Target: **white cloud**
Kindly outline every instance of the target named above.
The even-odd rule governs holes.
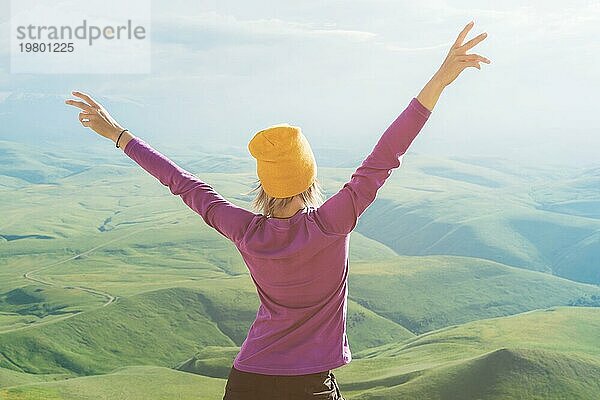
[[[520,40],[526,42],[542,40],[547,41],[556,38],[564,38],[581,36],[593,32],[598,33],[600,24],[600,2],[580,2],[557,3],[554,8],[550,2],[542,2],[531,4],[514,6],[503,10],[468,7],[461,8],[449,5],[445,2],[431,2],[420,6],[430,7],[430,11],[443,15],[446,19],[459,16],[464,17],[466,23],[472,16],[476,16],[475,26],[487,29],[492,26],[501,30],[512,31]],[[477,24],[480,20],[485,22],[485,25]],[[594,42],[594,38],[590,38],[590,43]]]
[[[158,19],[153,24],[156,30],[156,38],[160,41],[170,41],[200,44],[207,41],[216,41],[221,43],[234,45],[263,43],[267,42],[294,39],[338,39],[356,42],[362,42],[370,40],[377,36],[375,33],[359,30],[339,29],[329,24],[319,24],[288,21],[276,18],[247,20],[240,19],[232,15],[224,15],[214,11],[210,11],[196,15],[180,16]]]

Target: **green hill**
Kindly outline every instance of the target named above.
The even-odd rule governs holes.
[[[526,169],[517,174],[510,170],[473,165],[458,161],[419,155],[414,156],[392,175],[379,193],[378,198],[366,211],[357,225],[358,232],[388,246],[401,255],[452,255],[469,256],[488,259],[519,268],[549,272],[581,282],[600,283],[600,273],[597,266],[597,250],[600,245],[600,221],[595,214],[600,194],[597,169],[564,171],[550,167],[538,170]]]
[[[379,315],[397,323],[416,333],[422,333],[447,326],[485,318],[515,314],[534,309],[560,305],[571,305],[581,298],[595,296],[600,297],[600,287],[582,284],[546,274],[510,267],[491,261],[467,257],[445,256],[398,256],[376,263],[352,262],[349,280],[349,297]]]
[[[68,375],[62,374],[48,374],[44,375],[42,374],[38,375],[25,373],[9,369],[4,368],[0,368],[0,390],[4,387],[16,386],[39,382],[50,381],[54,379],[64,379],[68,377]]]
[[[358,351],[387,343],[398,343],[416,336],[401,326],[378,315],[352,301],[349,301],[347,319],[348,335],[353,351]],[[207,346],[193,356],[176,367],[179,370],[213,377],[226,378],[233,363],[235,357],[239,351],[239,347],[221,347]]]
[[[597,382],[600,349],[600,287],[579,282],[600,283],[598,260],[600,237],[598,169],[562,170],[551,167],[523,168],[500,160],[447,159],[412,154],[400,171],[395,172],[361,219],[351,239],[348,317],[348,333],[354,361],[336,372],[347,399],[413,399],[600,398]],[[258,298],[241,256],[233,246],[152,177],[108,148],[86,154],[65,150],[44,153],[0,140],[0,186],[11,190],[0,191],[0,399],[85,399],[220,398],[227,373],[256,313]],[[236,156],[212,156],[198,160],[198,153],[187,151],[174,158],[236,204],[250,209],[248,191],[255,178],[251,163]],[[336,193],[363,159],[358,159],[342,168],[321,168],[328,195]],[[567,304],[585,307],[538,310]]]
[[[23,330],[0,334],[0,367],[15,369],[30,373],[60,373],[91,374],[106,373],[122,365],[145,364],[169,367],[186,357],[192,349],[208,345],[233,346],[230,338],[223,334],[212,320],[197,293],[182,289],[171,289],[144,294],[130,298],[119,299],[116,303],[54,323],[42,325]]]
[[[554,309],[540,310],[512,316],[477,321],[425,334],[401,343],[389,344],[357,353],[352,363],[335,371],[345,398],[359,400],[389,400],[401,398],[414,399],[467,400],[534,399],[555,400],[568,398],[595,399],[600,395],[600,389],[597,377],[600,372],[600,309],[588,308],[559,307]],[[18,385],[0,390],[7,400],[22,399],[122,399],[197,398],[216,399],[222,396],[225,380],[180,372],[160,367],[126,367],[103,375],[69,379],[50,383]],[[221,377],[229,366],[229,359],[235,355],[236,347],[207,347],[198,355],[204,359],[204,368]]]
[[[33,384],[0,389],[0,398],[4,400],[68,400],[72,399],[83,400],[147,400],[154,399],[209,400],[221,399],[224,392],[225,380],[185,373],[166,368],[147,366],[134,366],[120,369],[110,374],[75,378],[62,381]]]
[[[545,350],[515,349],[501,348],[477,357],[457,363],[434,368],[418,376],[404,384],[389,388],[375,389],[366,394],[351,397],[356,400],[395,399],[468,400],[486,399],[491,400],[518,399],[538,400],[559,399],[596,399],[600,394],[600,383],[598,379],[600,372],[600,359],[577,355],[572,356]]]
[[[600,167],[594,168],[587,168],[574,172],[569,175],[569,179],[559,180],[549,180],[543,184],[537,185],[534,189],[531,194],[538,204],[538,208],[554,212],[563,213],[569,215],[576,215],[589,218],[600,219],[600,200],[598,196],[598,188],[600,188]]]
[[[511,316],[471,322],[422,335],[399,344],[391,344],[360,352],[349,366],[340,369],[338,373],[341,388],[353,399],[393,399],[400,398],[421,399],[486,399],[518,398],[561,399],[565,398],[592,399],[600,398],[600,388],[596,379],[600,366],[600,308],[587,308],[560,307]],[[547,396],[538,397],[537,390]]]
[[[109,268],[104,256],[73,261],[41,273],[62,284],[85,285],[90,283],[119,297],[116,303],[78,315],[57,323],[37,326],[8,335],[0,335],[0,344],[4,343],[17,360],[30,360],[28,346],[40,347],[50,357],[45,362],[42,355],[36,366],[27,361],[25,371],[50,372],[66,370],[78,373],[99,373],[131,361],[169,366],[188,358],[207,345],[240,346],[255,315],[258,302],[248,275],[232,276],[207,264],[206,268],[162,267],[160,254],[149,244],[143,255],[133,257],[137,250],[122,257],[137,260],[120,266],[117,255],[110,258],[118,266]],[[459,257],[387,257],[374,262],[354,261],[351,266],[348,325],[351,348],[356,351],[386,343],[395,343],[417,333],[481,318],[513,314],[537,308],[570,304],[581,298],[600,296],[598,288],[539,273],[504,266],[490,261]],[[151,343],[155,338],[161,350],[146,354],[119,344],[124,338],[139,337],[142,343]],[[172,246],[173,254],[183,254],[188,245],[184,242]],[[174,328],[185,326],[204,333],[199,335]],[[222,264],[226,256],[218,257],[214,253],[210,262]],[[167,286],[186,283],[187,288],[171,288]],[[86,355],[71,357],[70,353],[82,351]],[[194,315],[196,319],[191,324],[187,314]],[[88,344],[78,351],[81,340]],[[164,253],[170,247],[159,246]],[[95,340],[87,343],[86,335]],[[71,334],[76,326],[78,335]],[[76,309],[77,303],[68,306]]]
[[[101,306],[103,302],[97,298],[75,290],[62,290],[54,287],[50,287],[42,285],[27,285],[27,286],[16,288],[0,294],[0,309],[4,318],[13,317],[18,320],[24,317],[32,317],[36,320],[44,318],[50,315],[61,315],[80,312],[89,309]],[[0,332],[24,326],[17,323],[11,325],[5,322],[0,325]]]
[[[41,152],[32,146],[22,144],[3,140],[0,140],[0,176],[11,177],[19,180],[25,183],[32,183],[37,184],[55,181],[72,173],[84,170],[87,162],[90,162],[84,157],[78,156],[74,151],[67,149],[61,152],[61,154],[49,152]]]
[[[259,306],[255,291],[239,257],[234,255],[234,249],[214,234],[201,240],[190,239],[176,225],[161,229],[161,235],[132,235],[85,258],[74,260],[40,272],[41,276],[63,286],[78,285],[98,288],[119,297],[118,302],[55,323],[36,326],[0,336],[0,345],[6,346],[8,357],[17,361],[24,371],[44,373],[65,371],[80,374],[94,374],[132,363],[172,366],[188,359],[207,345],[240,346]],[[357,260],[351,264],[348,324],[351,349],[357,351],[387,343],[397,343],[416,333],[486,317],[507,315],[542,307],[571,304],[578,299],[599,296],[597,287],[580,284],[544,274],[504,266],[490,261],[461,257],[382,257],[367,263],[360,247],[354,247]],[[364,243],[367,256],[384,247],[355,233],[350,241]],[[141,351],[128,345],[134,340],[146,344]],[[20,278],[21,271],[12,277],[5,271],[6,283]],[[72,299],[68,306],[76,310],[82,300]],[[0,361],[0,366],[15,368],[8,363]],[[39,349],[33,358],[30,353],[32,348]],[[89,294],[87,301],[99,299]],[[172,261],[164,266],[165,256]]]
[[[233,347],[241,345],[256,314],[257,300],[247,291],[214,286],[199,290],[180,288],[173,288],[147,292],[127,298],[120,298],[115,303],[73,316],[64,320],[0,334],[0,367],[8,368],[36,374],[53,373],[69,373],[85,375],[106,373],[115,368],[133,364],[143,364],[171,367],[208,346]],[[349,306],[348,321],[350,339],[357,350],[387,343],[394,343],[415,336],[404,328],[352,302]]]
[[[599,175],[597,168],[563,170],[553,167],[519,168],[494,160],[446,159],[419,154],[410,156],[410,160],[391,176],[357,226],[357,231],[402,255],[453,255],[483,258],[520,268],[549,272],[581,282],[600,283],[600,274],[597,267],[597,249],[600,244],[598,211]],[[172,197],[168,190],[126,158],[117,158],[105,148],[94,149],[83,161],[77,152],[68,150],[38,154],[35,149],[0,140],[0,184],[15,188],[24,183],[53,183],[46,185],[36,185],[32,193],[29,185],[11,192],[5,204],[28,204],[27,211],[0,205],[0,212],[12,221],[4,230],[3,234],[27,238],[35,235],[64,238],[113,230],[125,223],[139,223],[150,209],[165,217],[182,208],[180,199]],[[245,195],[256,179],[252,164],[236,156],[193,156],[189,150],[176,152],[160,145],[164,152],[189,170],[198,174],[226,197],[248,209],[250,197]],[[334,194],[347,181],[360,161],[354,161],[345,168],[323,168],[322,180],[328,194]],[[72,212],[59,221],[47,210],[50,203],[60,204]],[[31,226],[30,218],[35,218],[35,227]]]

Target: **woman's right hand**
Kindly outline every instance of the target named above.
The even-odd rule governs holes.
[[[462,71],[468,67],[474,67],[481,70],[479,62],[483,62],[488,64],[492,61],[478,54],[467,54],[466,52],[487,37],[487,33],[482,33],[474,38],[463,44],[462,43],[469,31],[474,25],[472,20],[465,27],[458,36],[455,42],[450,49],[442,65],[435,75],[436,80],[441,83],[444,87],[453,82]]]
[[[91,129],[102,136],[107,138],[115,142],[124,128],[112,117],[104,107],[89,95],[78,91],[73,91],[72,94],[84,101],[79,101],[71,99],[66,100],[65,103],[80,109],[79,120],[82,125]]]

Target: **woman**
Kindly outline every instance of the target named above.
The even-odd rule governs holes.
[[[249,151],[257,161],[257,172],[260,183],[254,205],[262,213],[256,214],[234,205],[215,192],[212,187],[181,168],[116,122],[100,104],[84,93],[72,92],[83,101],[67,100],[67,104],[81,108],[79,119],[84,126],[113,141],[128,156],[177,195],[209,225],[235,244],[247,265],[260,299],[260,305],[255,319],[230,371],[223,399],[343,399],[332,370],[351,362],[351,355],[346,334],[347,290],[349,237],[359,217],[376,198],[376,194],[394,169],[400,166],[402,156],[426,122],[443,90],[467,67],[480,68],[479,62],[491,63],[487,58],[466,52],[486,37],[485,32],[462,45],[474,22],[470,22],[460,33],[440,68],[417,96],[383,134],[371,153],[343,187],[333,196],[321,204],[314,157],[309,144],[299,128],[285,124],[276,125],[256,133],[248,145]]]

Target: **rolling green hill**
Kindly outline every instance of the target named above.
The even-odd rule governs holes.
[[[400,343],[390,344],[358,352],[352,363],[335,371],[342,390],[347,399],[444,399],[533,399],[556,400],[565,398],[594,399],[600,395],[600,388],[597,378],[600,368],[600,309],[560,307],[511,316],[477,321],[421,335]],[[218,399],[222,396],[225,380],[186,373],[158,367],[129,367],[119,369],[106,375],[77,378],[49,383],[17,385],[0,391],[8,400],[44,398],[54,399],[91,398],[91,393],[99,398],[133,399],[140,398],[160,399],[172,397]],[[207,347],[201,354],[205,361],[204,365],[215,375],[222,375],[230,366],[230,359],[235,353],[235,348]]]
[[[416,336],[403,327],[378,315],[350,300],[348,304],[348,314],[347,319],[348,335],[353,351],[358,351],[387,343],[397,343]],[[193,356],[176,367],[179,370],[213,377],[226,378],[239,348],[235,347],[223,347],[207,346]]]
[[[580,284],[544,274],[507,267],[490,261],[461,257],[386,257],[371,261],[354,261],[351,266],[348,326],[351,346],[356,350],[405,339],[411,333],[420,333],[441,327],[486,317],[507,315],[537,308],[569,304],[581,298],[600,295],[598,287]],[[247,272],[230,274],[240,268],[241,260],[231,261],[231,247],[224,246],[224,242],[207,240],[205,246],[215,248],[219,242],[222,250],[213,250],[209,258],[206,251],[194,250],[196,241],[177,240],[168,233],[177,229],[173,227],[163,229],[161,236],[132,235],[118,243],[132,251],[111,254],[111,248],[41,271],[40,276],[64,287],[91,286],[116,296],[120,300],[104,308],[80,314],[56,324],[33,327],[17,334],[35,341],[38,334],[50,338],[57,336],[68,338],[61,330],[71,331],[70,326],[75,323],[82,328],[96,326],[100,319],[113,334],[109,341],[119,341],[119,335],[131,336],[131,332],[120,328],[131,310],[153,308],[145,303],[161,305],[148,316],[165,327],[173,323],[169,318],[185,318],[177,315],[171,317],[167,305],[180,303],[193,308],[193,313],[206,324],[217,324],[216,336],[227,343],[240,346],[255,315],[258,301]],[[114,368],[134,353],[120,350],[107,359],[94,353],[92,345],[88,361],[94,365],[103,362]],[[56,349],[51,347],[50,352],[67,353],[79,345],[73,340]],[[194,348],[190,347],[168,362],[175,363],[191,356]],[[68,366],[68,370],[98,373],[97,367],[84,365],[74,369]],[[360,239],[370,255],[369,241],[356,232],[350,242]],[[144,325],[141,317],[138,327],[131,327],[141,337]],[[27,348],[19,350],[20,357],[27,358]],[[102,332],[91,329],[88,334],[96,337]],[[172,261],[167,268],[162,261],[166,256]],[[205,260],[205,264],[188,262],[188,259]],[[173,344],[183,340],[174,332]],[[144,242],[143,248],[136,247],[135,240]],[[151,293],[164,299],[152,301]],[[138,363],[148,361],[139,353]],[[41,307],[34,302],[25,309]],[[74,298],[71,307],[81,307]],[[185,302],[179,295],[194,299]],[[165,236],[173,242],[165,246]],[[88,300],[98,300],[96,296],[88,295]],[[108,347],[101,341],[93,345]],[[188,338],[182,342],[192,346]]]
[[[445,256],[398,256],[378,263],[354,262],[351,267],[349,298],[380,315],[397,323],[418,334],[452,325],[485,318],[515,314],[534,309],[560,305],[569,305],[581,298],[596,296],[600,297],[600,287],[578,283],[547,274],[510,267],[491,261],[469,257]]]
[[[38,374],[67,373],[86,375],[106,373],[115,368],[133,363],[171,367],[185,359],[196,350],[201,350],[208,346],[228,347],[241,345],[255,316],[258,303],[247,290],[214,287],[202,291],[182,288],[163,289],[120,299],[108,306],[82,313],[54,323],[41,325],[0,334],[0,367]],[[352,302],[349,306],[348,325],[351,330],[350,337],[357,350],[388,343],[394,343],[415,336],[410,332],[393,322],[379,316]]]
[[[230,346],[234,344],[210,318],[202,299],[194,291],[182,289],[168,289],[119,300],[113,304],[54,323],[17,331],[0,334],[0,368],[16,368],[29,373],[71,373],[88,375],[108,372],[125,364],[145,364],[169,367],[186,357],[192,349],[208,345]]]
[[[176,371],[168,368],[148,366],[130,366],[132,367],[121,368],[111,374],[74,378],[62,381],[33,384],[0,389],[0,397],[4,400],[31,400],[35,399],[54,400],[76,399],[81,400],[113,400],[117,399],[138,400],[158,399],[205,400],[214,400],[222,398],[225,381],[223,380]]]
[[[391,176],[378,195],[378,200],[368,208],[356,227],[357,231],[388,246],[401,255],[462,255],[488,259],[519,268],[549,272],[581,282],[600,283],[598,257],[600,222],[595,213],[600,195],[597,169],[565,171],[551,169],[525,170],[519,176],[512,171],[469,164],[452,160],[413,155],[402,167]]]
[[[104,303],[98,298],[76,289],[62,289],[34,284],[16,288],[0,294],[0,333],[29,326],[44,320],[48,320],[52,318],[70,315],[99,307]]]
[[[336,372],[347,399],[411,399],[600,398],[597,380],[600,360],[600,287],[587,283],[600,283],[598,260],[600,236],[598,168],[565,171],[550,167],[522,168],[497,160],[445,159],[413,154],[391,178],[361,219],[351,239],[348,317],[348,333],[354,361]],[[0,140],[0,187],[11,188],[0,192],[0,399],[87,399],[220,398],[232,362],[256,313],[259,300],[238,250],[157,181],[125,158],[116,158],[114,152],[91,150],[84,160],[78,152],[44,152]],[[188,151],[180,160],[226,197],[248,210],[250,197],[244,194],[255,180],[251,164],[235,156],[212,156],[198,161]],[[358,163],[352,162],[342,168],[321,168],[328,194],[333,194],[348,180]]]
[[[374,390],[369,393],[351,397],[358,400],[411,398],[410,399],[452,400],[465,400],[488,399],[492,400],[513,399],[526,399],[539,400],[572,398],[583,399],[595,399],[600,392],[600,385],[597,378],[600,373],[600,359],[578,355],[573,356],[545,350],[511,349],[501,348],[471,359],[434,368],[402,385]]]
[[[513,398],[560,399],[564,398],[595,399],[600,395],[600,387],[596,377],[600,367],[600,308],[586,308],[558,307],[505,317],[476,321],[421,335],[400,344],[393,344],[363,351],[356,355],[358,359],[339,371],[339,381],[349,383],[344,386],[351,398],[362,399],[425,398],[430,399],[490,399]],[[376,377],[369,377],[368,371],[378,370]]]
[[[497,160],[446,159],[413,154],[406,156],[401,168],[393,173],[372,206],[368,208],[357,226],[357,231],[403,255],[456,255],[483,258],[520,268],[549,272],[581,282],[600,283],[597,249],[600,245],[598,209],[600,190],[598,168],[564,170],[556,167],[528,167],[507,165]],[[171,197],[167,190],[125,156],[116,157],[105,148],[91,149],[84,161],[77,152],[68,150],[40,153],[37,149],[0,140],[0,161],[5,157],[4,169],[0,168],[0,184],[15,185],[14,179],[29,183],[52,182],[52,185],[35,185],[35,192],[28,186],[13,191],[0,210],[11,221],[2,234],[25,237],[36,235],[63,238],[117,228],[120,218],[138,210],[174,210],[181,206],[181,200]],[[237,204],[249,208],[250,198],[243,194],[251,188],[255,175],[252,165],[236,156],[203,156],[200,162],[187,150],[174,160],[200,176]],[[333,194],[346,182],[360,162],[357,158],[344,168],[323,167],[321,178],[328,194]],[[69,216],[48,215],[46,204],[56,200],[70,210]],[[27,204],[28,212],[8,206],[14,204]],[[22,223],[25,217],[35,218],[35,225]],[[139,209],[140,200],[151,200]],[[219,173],[215,172],[213,165],[219,165]],[[20,170],[9,166],[21,164]],[[169,155],[166,146],[159,147]],[[130,213],[117,215],[127,209]]]
[[[0,366],[32,373],[56,373],[95,374],[108,372],[112,369],[133,363],[173,367],[189,356],[193,348],[199,351],[182,370],[223,378],[235,355],[232,349],[240,345],[254,316],[257,305],[251,286],[242,277],[223,279],[218,287],[213,282],[195,283],[203,289],[175,288],[155,290],[123,298],[108,306],[77,315],[65,320],[0,335]],[[504,315],[544,306],[549,303],[559,304],[586,293],[595,293],[596,288],[537,273],[499,265],[485,260],[465,260],[459,257],[397,257],[376,263],[354,263],[350,279],[351,293],[349,304],[348,326],[351,349],[360,357],[360,351],[383,344],[401,342],[413,336],[403,325],[424,329],[425,321],[432,330],[437,325],[445,326],[492,315]],[[223,355],[215,356],[214,351],[206,354],[206,346],[225,347]]]
[[[0,390],[4,387],[16,386],[40,382],[64,379],[68,378],[70,376],[67,374],[29,374],[9,369],[4,368],[0,368]]]

